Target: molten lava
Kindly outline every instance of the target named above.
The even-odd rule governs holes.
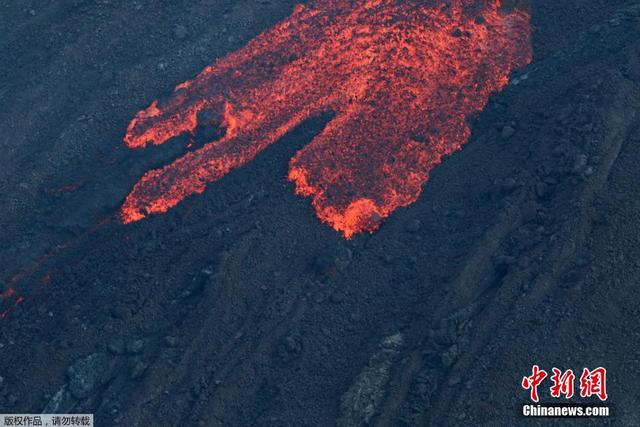
[[[135,116],[127,130],[124,142],[133,149],[162,143],[185,132],[195,136],[198,126],[217,126],[223,136],[161,168],[147,172],[135,186],[120,210],[123,223],[138,221],[149,214],[167,211],[187,196],[204,191],[205,186],[252,160],[256,155],[306,119],[329,111],[336,114],[322,132],[291,159],[288,179],[295,183],[297,194],[310,197],[318,217],[348,238],[361,231],[374,231],[396,208],[416,202],[431,170],[445,156],[461,148],[471,134],[465,118],[484,109],[490,95],[507,85],[510,72],[531,60],[529,15],[521,10],[501,11],[501,0],[451,0],[446,2],[405,0],[319,0],[308,6],[297,6],[290,17],[254,39],[243,48],[206,67],[198,76],[177,86],[170,100],[156,101]]]

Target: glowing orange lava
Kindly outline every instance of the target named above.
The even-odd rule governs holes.
[[[185,132],[195,136],[197,126],[219,126],[225,135],[163,167],[146,173],[131,191],[120,211],[124,223],[140,220],[149,214],[167,211],[189,195],[204,192],[205,186],[252,160],[260,152],[308,118],[331,111],[336,114],[319,135],[291,159],[288,179],[295,183],[297,194],[310,197],[318,217],[348,238],[359,232],[377,230],[381,221],[398,208],[416,202],[432,168],[440,162],[442,157],[460,149],[471,134],[465,118],[483,109],[490,95],[506,85],[512,69],[526,65],[531,59],[529,14],[521,10],[502,11],[500,0],[413,1],[409,0],[324,0],[296,7],[292,15],[233,53],[205,68],[197,77],[178,85],[169,101],[155,102],[137,114],[128,127],[124,142],[133,149],[161,143]]]

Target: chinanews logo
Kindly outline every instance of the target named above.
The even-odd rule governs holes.
[[[603,367],[598,367],[594,369],[583,368],[578,380],[572,369],[562,370],[553,366],[551,370],[551,375],[537,365],[532,365],[531,374],[522,378],[521,387],[528,392],[528,398],[535,404],[527,403],[522,405],[521,415],[527,417],[610,417],[610,407],[600,403],[608,400],[607,388],[607,370]],[[548,389],[548,396],[559,401],[540,403],[540,392],[544,389]],[[582,398],[580,403],[569,403],[568,401],[578,397]],[[575,389],[577,381],[579,390]]]

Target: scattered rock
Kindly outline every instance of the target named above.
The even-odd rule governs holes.
[[[609,213],[604,209],[600,209],[594,214],[593,221],[594,225],[599,226],[609,225],[611,217]]]
[[[130,372],[130,378],[133,379],[137,379],[141,377],[145,372],[148,367],[148,364],[147,364],[141,360],[137,359],[136,359],[131,363]]]
[[[48,402],[42,412],[43,413],[59,414],[60,413],[69,413],[73,409],[77,402],[71,394],[68,389],[68,385],[66,383],[58,390]]]
[[[395,260],[394,256],[390,253],[389,252],[385,252],[383,255],[383,261],[387,264],[393,264]]]
[[[347,391],[341,398],[341,414],[336,424],[340,427],[362,426],[368,424],[381,402],[385,392],[385,387],[388,381],[391,368],[396,360],[403,342],[403,336],[399,333],[384,339],[379,349],[369,360],[368,366],[360,373]]]
[[[141,339],[136,339],[129,341],[126,346],[126,349],[128,353],[133,354],[138,354],[142,352],[144,348],[144,341]]]
[[[391,350],[394,351],[399,348],[402,344],[403,340],[402,335],[398,333],[391,336],[386,337],[382,342],[381,346],[385,349]]]
[[[549,196],[549,187],[546,183],[542,182],[538,182],[536,185],[535,190],[536,196],[540,199],[544,200],[545,199]]]
[[[516,180],[513,178],[508,178],[503,181],[502,186],[502,191],[505,193],[510,193],[516,189],[518,185]]]
[[[345,269],[352,261],[352,251],[348,248],[342,245],[338,245],[338,246],[330,248],[319,255],[314,262],[316,271],[320,274],[327,277],[331,277],[335,275],[340,271]]]
[[[108,350],[112,353],[116,355],[120,355],[124,353],[125,351],[125,346],[126,348],[125,342],[123,338],[117,337],[112,340],[107,346]]]
[[[192,396],[192,397],[197,398],[200,396],[202,390],[202,386],[198,383],[195,383],[191,388],[190,392]]]
[[[413,219],[409,221],[408,221],[405,226],[405,230],[412,233],[418,232],[421,228],[421,221],[418,219]]]
[[[293,354],[297,354],[301,353],[303,348],[301,335],[295,334],[291,334],[285,338],[285,345],[288,353]]]
[[[72,395],[78,399],[82,399],[87,397],[98,387],[104,384],[109,379],[111,372],[111,368],[108,356],[104,353],[95,353],[77,361],[69,367],[67,372],[69,380],[69,389]]]
[[[178,344],[178,340],[176,337],[172,336],[168,336],[166,337],[165,338],[165,344],[169,347],[176,347]]]
[[[454,374],[448,379],[447,383],[449,386],[453,386],[457,385],[461,383],[461,378],[459,374]]]
[[[458,337],[457,330],[457,326],[455,322],[445,322],[437,329],[431,330],[431,336],[435,342],[441,345],[451,345],[456,342]]]
[[[588,163],[588,157],[584,154],[579,154],[576,158],[574,163],[573,170],[574,173],[579,173],[583,171],[586,167]]]
[[[441,361],[444,367],[450,368],[454,364],[457,359],[459,354],[458,347],[456,344],[454,344],[443,352],[441,354]]]
[[[330,301],[335,304],[338,304],[344,301],[344,294],[336,291],[337,292],[333,292],[330,297]]]
[[[114,73],[110,70],[105,70],[105,71],[101,73],[99,79],[99,83],[101,86],[105,86],[112,82],[114,78]]]
[[[122,306],[115,306],[117,307],[112,307],[110,310],[111,316],[116,319],[125,319],[129,317],[130,315],[130,310]]]
[[[206,268],[200,271],[194,275],[192,279],[185,288],[180,295],[180,298],[186,298],[196,296],[203,293],[205,289],[210,282],[211,278],[213,274],[213,270]]]
[[[534,203],[528,203],[522,206],[521,207],[521,211],[523,223],[525,224],[532,221],[536,219],[538,215],[538,206]]]
[[[510,125],[505,125],[507,126],[504,126],[501,132],[501,137],[504,139],[508,139],[512,137],[515,133],[515,129]]]
[[[174,30],[174,33],[177,39],[181,40],[185,38],[188,34],[188,32],[187,28],[183,25],[177,25]]]
[[[511,256],[503,255],[498,255],[494,261],[496,279],[500,279],[504,277],[509,269],[511,265],[515,263],[515,258]]]

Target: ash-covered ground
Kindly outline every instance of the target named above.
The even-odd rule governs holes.
[[[531,0],[534,58],[473,122],[470,143],[434,170],[418,203],[394,213],[376,233],[347,240],[316,219],[308,200],[296,196],[285,178],[290,157],[324,127],[325,116],[308,121],[249,163],[167,213],[125,227],[111,218],[142,173],[182,154],[187,140],[146,152],[129,151],[122,144],[123,131],[136,111],[291,13],[293,1],[8,1],[0,5],[0,286],[0,312],[9,311],[0,322],[0,412],[96,412],[97,425],[307,426],[568,424],[567,420],[530,421],[518,416],[519,406],[529,400],[519,383],[535,363],[546,369],[606,366],[612,418],[575,424],[640,425],[638,290],[640,243],[640,4],[636,1],[590,0],[571,1]],[[542,401],[555,401],[541,388]]]

